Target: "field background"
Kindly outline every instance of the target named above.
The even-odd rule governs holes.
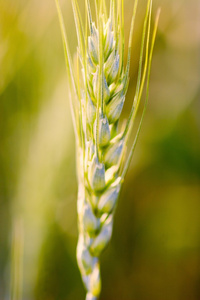
[[[75,168],[75,144],[69,105],[65,64],[61,36],[55,4],[53,0],[0,0],[0,300],[10,299],[11,286],[17,296],[21,281],[23,281],[23,300],[84,300],[84,291],[76,262],[77,223],[76,202],[77,186]],[[162,10],[153,59],[150,89],[150,100],[137,147],[123,187],[116,215],[112,242],[101,257],[103,285],[101,300],[200,300],[200,17],[200,2],[196,0],[154,0],[154,18],[157,7],[161,6]],[[142,22],[145,10],[145,0],[140,0],[136,22],[132,55],[130,86],[122,116],[127,118],[133,98],[138,65],[138,57],[141,35]],[[71,52],[75,53],[77,42],[71,4],[70,0],[61,1]],[[125,17],[126,43],[128,38],[133,1],[125,0]],[[84,0],[79,0],[81,10],[84,15]],[[16,295],[13,300],[20,300]]]

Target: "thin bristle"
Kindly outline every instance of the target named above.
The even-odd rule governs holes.
[[[138,84],[138,89],[137,91],[138,101],[136,97],[135,101],[137,103],[134,105],[138,106],[139,104],[139,99],[141,99],[141,93],[142,93],[145,80],[146,76],[148,61],[149,42],[150,40],[150,28],[151,22],[152,6],[152,0],[151,0],[150,5],[149,15],[147,31],[147,35],[146,50],[145,62],[144,67],[142,79],[141,84]]]
[[[78,41],[78,45],[81,56],[84,57],[83,39],[82,33],[83,29],[82,31],[82,25],[81,25],[82,23],[79,17],[78,8],[77,9],[77,4],[76,0],[72,0],[72,5],[73,9],[74,17],[76,28],[77,35]]]
[[[99,20],[98,9],[98,5],[97,0],[94,0],[95,4],[95,10],[96,16],[97,28],[98,26]],[[99,28],[98,27],[98,29],[99,29]]]
[[[86,0],[86,4],[88,15],[88,19],[90,27],[90,33],[91,35],[93,31],[92,28],[92,17],[90,4],[90,0]],[[87,34],[86,37],[87,39]]]
[[[146,88],[146,95],[145,104],[143,110],[142,116],[140,121],[136,135],[133,143],[125,166],[121,176],[122,180],[123,181],[126,174],[129,166],[132,159],[135,148],[137,143],[144,117],[147,107],[149,96],[149,87],[151,68],[153,51],[155,43],[155,41],[158,25],[161,10],[160,7],[157,11],[154,28],[153,31],[151,46],[150,51],[148,62],[148,70]]]
[[[56,2],[57,9],[60,23],[61,30],[64,47],[65,55],[65,57],[67,69],[69,80],[73,86],[74,90],[74,91],[77,95],[77,89],[75,80],[72,68],[72,60],[70,54],[67,38],[66,34],[65,27],[62,14],[60,7],[59,2],[58,0],[55,0]]]
[[[87,16],[88,12],[88,5],[87,0],[85,0],[85,16],[86,14],[85,23],[85,42],[84,40],[85,50],[84,65],[85,73],[85,77],[84,79],[86,83],[87,81],[88,72],[87,63],[87,56],[88,40],[87,36],[88,34],[88,20]],[[88,99],[87,84],[85,84],[85,90],[86,106],[88,101]]]
[[[99,73],[100,79],[100,96],[101,110],[103,114],[103,104],[104,106],[103,99],[103,68],[104,64],[103,49],[103,21],[102,10],[102,6],[101,4],[100,11],[100,15],[99,22],[100,26],[99,37],[99,58],[100,74]]]
[[[129,35],[128,52],[127,62],[126,69],[125,82],[125,86],[127,86],[128,82],[129,71],[130,69],[131,53],[132,45],[133,35],[135,20],[137,9],[138,4],[138,0],[135,0],[133,11],[131,23],[130,33]]]
[[[124,32],[123,34],[124,30],[123,17],[123,5],[122,0],[118,0],[118,22],[119,38],[119,46],[120,56],[123,57],[124,57]],[[120,76],[123,70],[123,61],[121,58],[120,63]]]
[[[144,48],[146,33],[148,21],[149,14],[150,16],[151,6],[152,0],[148,0],[147,8],[145,17],[144,22],[142,37],[141,49],[140,51],[139,66],[137,82],[136,89],[135,97],[134,98],[132,107],[131,112],[128,119],[126,127],[124,131],[124,138],[125,136],[127,141],[128,140],[132,128],[135,115],[135,110],[136,102],[138,106],[139,104],[139,95],[141,79],[142,69],[142,65],[144,52]],[[145,79],[146,73],[147,72],[144,72],[143,79]],[[148,39],[147,42],[147,46],[149,42],[149,40]],[[145,66],[147,62],[148,61],[145,61]],[[148,56],[146,56],[146,59],[148,59]]]
[[[103,12],[106,18],[106,22],[107,21],[108,15],[107,11],[106,2],[107,1],[103,0]]]
[[[78,119],[76,115],[76,109],[73,103],[72,98],[72,92],[74,92],[76,100],[77,98],[78,100],[78,92],[77,85],[75,80],[73,71],[72,66],[72,60],[70,54],[67,38],[65,28],[62,14],[58,0],[55,0],[58,14],[60,25],[63,43],[65,56],[66,65],[68,77],[70,88],[70,106],[72,117],[72,118],[74,129],[75,134],[77,139],[79,139],[78,128]]]

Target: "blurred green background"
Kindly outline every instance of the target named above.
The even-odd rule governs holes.
[[[23,300],[75,300],[84,299],[84,291],[76,262],[77,223],[76,202],[77,186],[75,168],[75,144],[69,105],[67,82],[63,49],[58,19],[54,1],[24,0],[0,0],[0,252],[0,299],[10,299],[10,287],[23,277]],[[162,11],[154,53],[150,87],[150,100],[137,147],[123,187],[116,215],[112,242],[101,257],[103,285],[101,300],[200,300],[200,17],[200,2],[196,0],[154,0],[154,18],[157,7],[161,5]],[[123,115],[127,119],[133,97],[137,72],[142,21],[144,16],[146,1],[140,0],[139,5],[134,36],[134,46],[132,50],[131,82]],[[71,52],[75,53],[77,42],[71,4],[70,0],[61,1]],[[125,17],[126,43],[128,37],[133,1],[125,0]],[[81,10],[84,15],[84,0],[79,0]],[[19,261],[20,255],[23,261],[21,270]],[[19,253],[15,259],[15,252]]]

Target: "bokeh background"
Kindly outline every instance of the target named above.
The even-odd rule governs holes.
[[[75,144],[69,105],[65,64],[59,24],[54,0],[0,0],[0,299],[51,300],[75,300],[84,299],[84,291],[76,262],[77,223],[76,204],[77,185],[75,167]],[[103,285],[101,300],[200,300],[200,2],[196,0],[154,0],[154,18],[156,9],[161,6],[162,10],[153,59],[150,89],[150,99],[142,130],[131,165],[123,187],[116,215],[112,242],[101,257]],[[146,1],[140,0],[136,22],[131,68],[131,82],[122,116],[127,118],[133,98],[138,65],[138,56],[141,37],[141,28],[145,10]],[[77,42],[71,4],[70,0],[61,1],[71,52],[75,53]],[[126,43],[128,37],[133,1],[125,0],[125,17]],[[84,0],[79,0],[81,10],[84,16]],[[23,281],[21,298],[18,289]]]

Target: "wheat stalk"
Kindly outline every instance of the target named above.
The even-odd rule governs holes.
[[[95,1],[96,25],[93,20],[89,0],[85,0],[85,7],[87,16],[85,25],[83,25],[78,5],[76,0],[72,0],[73,9],[78,40],[77,57],[77,69],[75,77],[72,61],[70,55],[63,19],[58,1],[56,0],[64,47],[70,90],[70,102],[76,139],[77,159],[78,197],[77,205],[79,234],[77,249],[77,261],[87,293],[86,300],[93,300],[98,299],[101,289],[101,283],[99,257],[111,239],[113,226],[113,220],[122,184],[132,157],[139,134],[148,99],[149,81],[152,56],[160,11],[158,9],[150,46],[150,32],[152,8],[152,0],[147,0],[147,8],[144,20],[136,90],[129,118],[124,128],[119,126],[119,120],[123,107],[129,83],[129,75],[132,41],[133,32],[138,0],[135,0],[131,24],[128,48],[128,57],[126,67],[124,61],[124,5],[123,0],[110,0],[110,11],[108,16],[105,0]],[[142,116],[132,146],[128,155],[126,150],[143,92],[146,80],[146,98]],[[81,67],[82,78],[79,76]]]

